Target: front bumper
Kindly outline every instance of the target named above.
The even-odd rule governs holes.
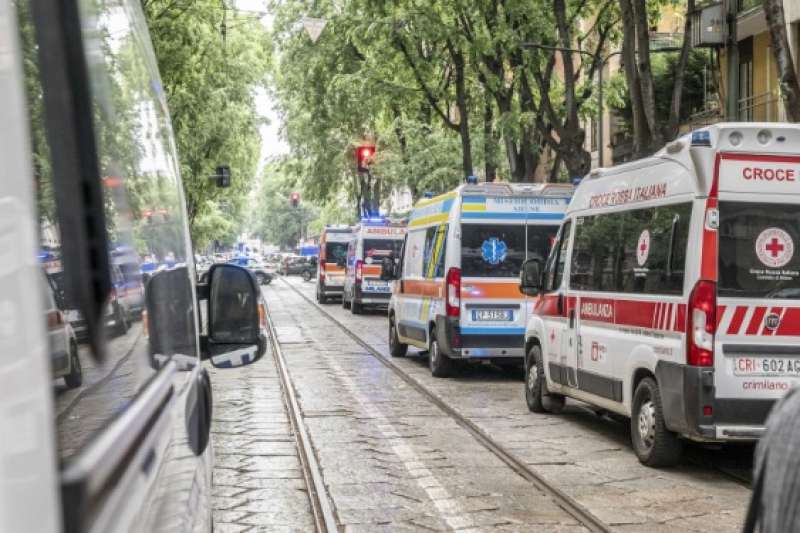
[[[656,368],[656,378],[659,385],[663,411],[667,428],[692,439],[704,441],[749,441],[756,440],[764,433],[766,419],[776,399],[738,399],[716,398],[713,368],[697,367],[672,362],[660,361]],[[703,413],[705,407],[710,407],[710,414]]]

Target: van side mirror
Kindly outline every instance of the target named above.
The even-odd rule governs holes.
[[[391,257],[385,257],[382,261],[381,266],[382,268],[380,278],[383,281],[392,281],[397,279],[397,275],[395,266],[395,260]]]
[[[212,365],[218,368],[233,368],[248,365],[260,359],[266,351],[266,334],[262,331],[264,324],[265,310],[257,280],[249,270],[243,267],[227,264],[214,264],[210,269],[208,275],[208,284],[205,290],[208,302],[207,313],[208,334],[203,343],[203,359],[210,359]]]
[[[520,291],[525,294],[530,296],[534,296],[538,294],[542,287],[542,264],[540,260],[536,259],[529,259],[524,262],[520,274]]]

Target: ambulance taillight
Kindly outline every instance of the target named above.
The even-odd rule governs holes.
[[[361,284],[363,279],[363,263],[360,259],[355,262],[355,280],[356,284]]]
[[[687,317],[687,364],[694,366],[713,366],[714,358],[713,349],[714,337],[716,330],[716,283],[705,280],[699,280],[695,286],[690,296]]]
[[[461,290],[461,272],[459,268],[452,267],[448,271],[446,277],[446,315],[449,317],[460,317]]]

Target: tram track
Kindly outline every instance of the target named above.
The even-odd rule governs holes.
[[[314,451],[297,399],[296,391],[289,372],[283,352],[277,337],[275,328],[268,305],[266,314],[270,340],[271,350],[277,368],[283,396],[297,445],[300,462],[315,525],[315,532],[320,533],[334,533],[339,530],[337,521],[333,511],[334,507],[325,487],[320,466]]]
[[[465,430],[481,445],[523,479],[548,496],[562,509],[582,525],[593,532],[612,532],[611,527],[597,517],[587,509],[535,471],[476,425],[443,400],[427,387],[365,341],[331,313],[289,282],[281,278],[281,281],[314,307],[375,359],[386,367],[442,411],[458,425]],[[270,324],[274,344],[278,345],[271,323]]]

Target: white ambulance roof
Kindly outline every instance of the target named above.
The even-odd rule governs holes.
[[[674,198],[690,195],[704,197],[709,194],[714,176],[715,161],[720,152],[727,154],[790,155],[800,154],[800,125],[780,123],[719,123],[683,136],[667,145],[653,156],[613,167],[593,170],[577,187],[568,211],[573,212],[587,210],[609,210],[615,207],[662,202]],[[768,132],[769,142],[763,143],[758,140],[760,132]],[[725,189],[724,180],[719,185]]]

